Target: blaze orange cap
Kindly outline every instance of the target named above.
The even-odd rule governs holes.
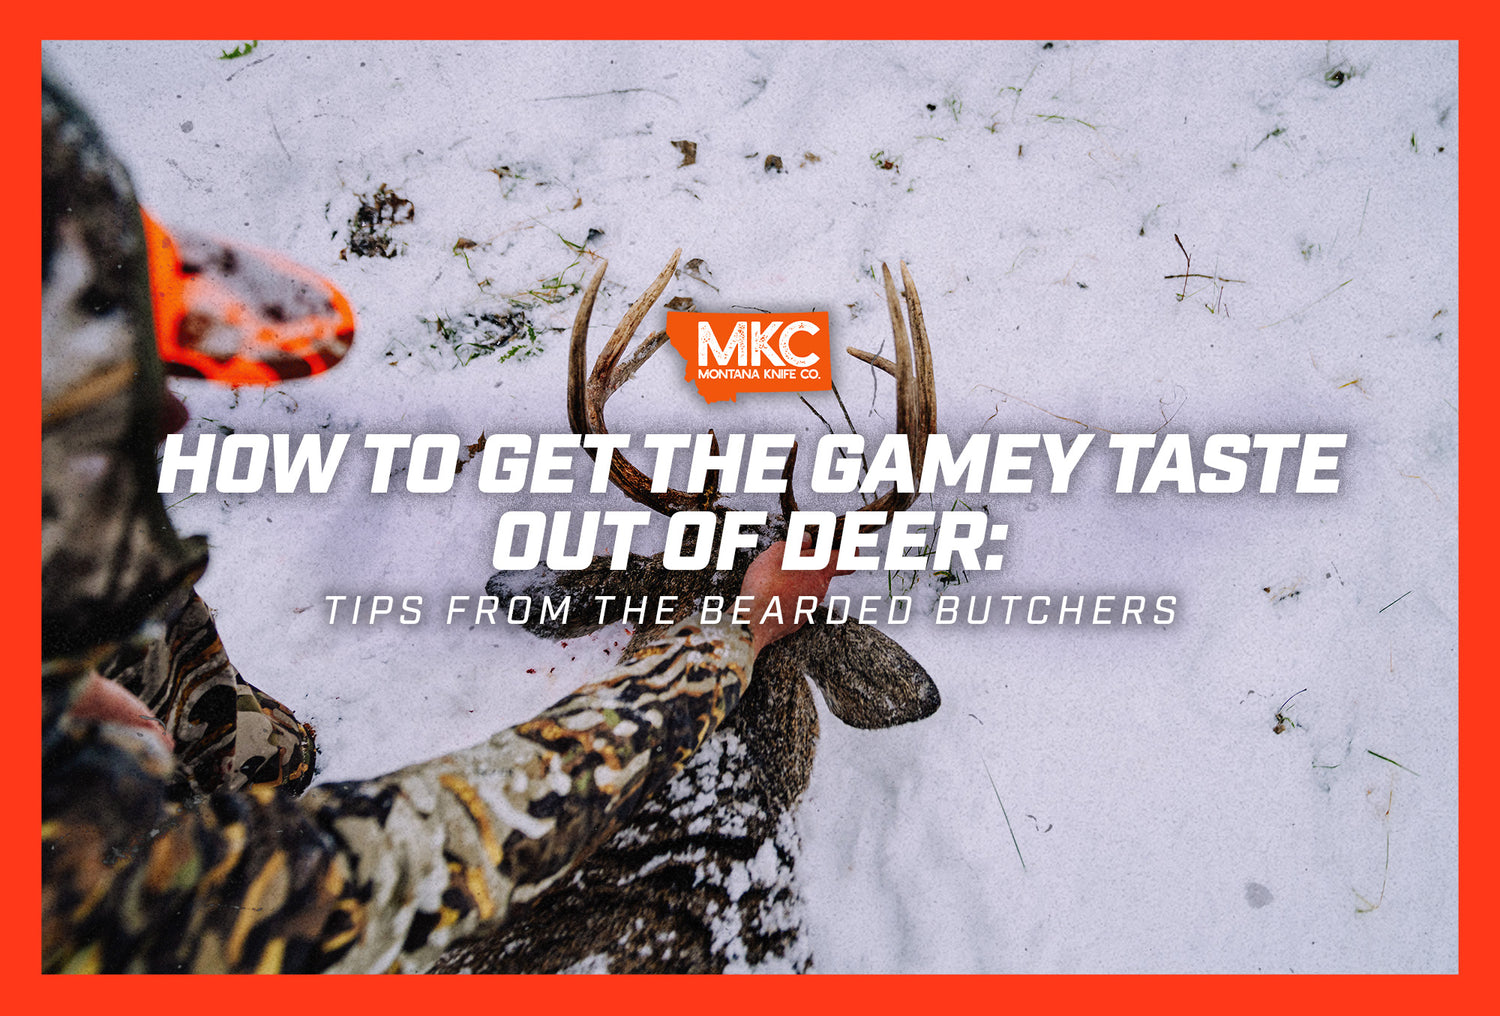
[[[168,375],[209,379],[228,384],[267,384],[320,373],[342,360],[353,342],[354,316],[348,301],[328,280],[276,254],[180,230],[169,231],[143,209],[141,213],[147,241],[152,298],[158,350]]]

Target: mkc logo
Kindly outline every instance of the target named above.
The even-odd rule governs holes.
[[[832,387],[827,313],[763,314],[668,312],[667,331],[671,343],[687,363],[685,379],[694,382],[707,402],[734,400],[741,392],[795,392],[828,390]]]

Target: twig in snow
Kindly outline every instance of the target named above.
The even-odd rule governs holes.
[[[1383,607],[1376,613],[1383,613],[1385,610],[1399,602],[1412,592],[1414,590],[1409,590],[1389,603],[1384,607]]]
[[[1389,817],[1394,795],[1394,788],[1391,789],[1387,809],[1383,817],[1383,821],[1386,826],[1386,855],[1382,883],[1382,888],[1378,898],[1373,904],[1356,890],[1352,890],[1364,905],[1356,908],[1356,913],[1368,913],[1376,909],[1382,904],[1388,881],[1390,838]]]
[[[667,99],[675,104],[680,104],[676,98],[669,94],[654,89],[642,87],[631,87],[633,88],[615,89],[597,92],[540,97],[532,101],[556,101],[582,99],[643,92],[654,94]]]
[[[993,790],[1002,810],[1002,814],[1004,818],[1014,846],[1024,872],[1026,867],[1022,854],[1012,828],[1004,805],[986,760],[982,757],[981,759]]]
[[[225,82],[231,81],[242,72],[267,61],[276,54],[272,52],[261,58],[241,67],[226,77]]]

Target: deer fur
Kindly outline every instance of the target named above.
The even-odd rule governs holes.
[[[803,930],[803,906],[795,870],[800,845],[795,809],[810,780],[819,731],[817,710],[805,677],[817,683],[831,712],[850,725],[867,729],[889,727],[928,716],[941,704],[938,690],[920,664],[877,628],[852,623],[810,625],[766,648],[756,661],[751,687],[737,709],[680,772],[583,865],[500,931],[450,949],[434,968],[436,972],[520,973],[527,972],[703,973],[752,970],[806,972],[813,960]],[[486,588],[500,597],[559,592],[560,575],[553,573],[519,586],[497,574]],[[641,576],[652,577],[660,556],[633,561],[625,585],[644,595]],[[598,590],[606,573],[589,569],[563,585],[563,591]],[[577,637],[596,624],[551,625],[539,635]],[[626,651],[653,638],[661,629],[637,630]],[[735,581],[744,565],[708,584],[716,588]]]

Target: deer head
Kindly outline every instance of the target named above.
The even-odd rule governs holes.
[[[889,636],[869,624],[816,624],[801,629],[766,648],[755,663],[757,694],[792,699],[807,696],[804,676],[818,685],[831,712],[849,725],[866,729],[887,727],[922,719],[938,709],[941,695],[925,670]],[[673,621],[694,614],[707,594],[731,597],[740,590],[752,553],[742,551],[729,571],[667,571],[660,555],[631,555],[628,568],[612,571],[609,557],[602,555],[581,571],[561,572],[543,569],[522,575],[501,572],[491,577],[486,590],[506,602],[513,595],[615,595],[612,606],[623,606],[624,598],[676,594],[682,606]],[[573,431],[581,435],[608,433],[603,412],[607,400],[666,342],[666,332],[658,331],[642,342],[627,360],[623,356],[640,325],[675,273],[680,249],[620,321],[587,375],[587,335],[594,304],[608,265],[602,262],[584,292],[572,331],[569,359],[568,416]],[[849,347],[849,354],[893,376],[896,382],[896,427],[908,437],[914,472],[921,473],[926,435],[935,432],[935,387],[930,346],[916,286],[903,262],[905,317],[890,270],[882,266],[896,361]],[[617,452],[611,462],[610,479],[629,498],[662,514],[688,509],[723,512],[716,474],[711,474],[703,492],[652,491],[648,477]],[[622,618],[619,610],[579,613],[566,623],[538,619],[527,628],[547,638],[575,638]],[[803,752],[766,770],[782,775],[778,797],[790,804],[804,790],[811,771],[812,752]],[[798,451],[794,443],[782,474],[786,484],[778,507],[760,536],[762,549],[785,533],[787,519],[797,507],[790,480]],[[908,507],[916,495],[892,489],[858,510],[897,512]],[[637,626],[625,653],[655,638],[667,625]],[[812,717],[805,737],[817,738],[815,710],[791,710],[794,715]],[[840,516],[834,546],[842,535],[844,516]]]
[[[831,712],[852,726],[869,729],[915,721],[931,714],[941,702],[937,689],[922,667],[887,635],[871,625],[822,623],[808,626],[768,647],[756,661],[757,681],[770,685],[797,684],[805,674],[819,686]],[[600,555],[584,570],[568,572],[540,569],[527,574],[496,573],[486,589],[504,601],[515,595],[615,595],[605,612],[580,612],[565,623],[539,618],[526,626],[536,635],[551,638],[573,638],[620,620],[624,599],[675,593],[681,606],[672,621],[694,614],[706,595],[734,596],[740,589],[752,552],[743,551],[729,571],[667,571],[660,555],[632,554],[625,570],[611,570],[609,555]],[[601,263],[585,290],[573,325],[569,356],[568,415],[571,428],[579,435],[608,433],[603,412],[607,400],[667,341],[665,330],[649,335],[627,360],[624,355],[637,330],[674,275],[680,249],[620,321],[587,375],[587,335],[595,301],[608,265]],[[895,362],[850,346],[847,353],[896,378],[896,428],[908,438],[914,474],[922,470],[926,434],[935,433],[935,388],[930,344],[915,283],[904,263],[900,266],[906,316],[889,268],[881,265],[894,342]],[[703,492],[652,491],[649,478],[618,451],[611,460],[610,479],[628,498],[666,516],[681,509],[723,513],[718,475],[712,472]],[[782,474],[786,487],[761,536],[757,551],[785,534],[788,516],[798,508],[791,482],[798,448],[794,443]],[[896,512],[908,507],[916,495],[891,489],[858,511]],[[668,625],[640,625],[634,632],[626,652],[658,636]],[[838,548],[846,516],[839,516],[833,545]]]

